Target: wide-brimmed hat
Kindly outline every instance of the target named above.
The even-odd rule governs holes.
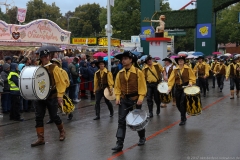
[[[99,66],[100,63],[104,63],[105,67],[106,65],[106,61],[104,61],[103,57],[98,57],[98,59],[96,63],[95,61],[96,66]]]
[[[42,57],[50,54],[50,51],[46,49],[47,50],[44,50],[40,51],[40,56],[39,54],[40,58]]]
[[[177,64],[179,59],[183,59],[185,63],[187,55],[178,55],[175,59],[176,63],[177,61]]]
[[[137,56],[130,51],[123,51],[125,52],[119,53],[116,55],[115,56],[116,59],[122,60],[122,57],[127,57],[131,58],[133,63],[136,62],[137,62],[138,59]]]
[[[172,63],[172,60],[169,58],[167,57],[162,60],[163,61],[167,61],[171,63]]]
[[[151,55],[149,55],[145,58],[144,63],[147,63],[148,60],[152,60],[153,59]]]
[[[60,61],[56,58],[53,58],[53,59],[49,61],[52,63],[54,62],[57,63],[57,64],[60,68],[62,65]]]
[[[219,59],[219,62],[224,62],[224,59]]]

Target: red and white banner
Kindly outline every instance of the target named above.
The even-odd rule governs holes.
[[[26,15],[27,9],[22,8],[18,8],[17,16],[17,20],[21,23],[25,22]]]

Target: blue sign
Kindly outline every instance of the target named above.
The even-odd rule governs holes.
[[[141,35],[144,37],[151,37],[151,35],[155,33],[154,28],[151,26],[145,26],[141,28]],[[142,40],[146,40],[146,38],[142,38]]]
[[[212,24],[210,23],[206,24],[198,24],[197,27],[197,38],[211,38],[212,32]]]

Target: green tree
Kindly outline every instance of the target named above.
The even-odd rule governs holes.
[[[161,0],[160,1],[160,10],[163,11],[171,11],[172,10],[170,6],[169,2],[164,2]]]
[[[236,43],[237,47],[239,45],[240,41],[240,28],[239,19],[240,3],[236,3],[236,4],[229,7],[221,11],[217,14],[216,33],[217,42],[218,44],[221,43],[225,44],[230,42],[232,43]]]
[[[9,23],[9,19],[7,15],[8,14],[3,13],[0,7],[0,19],[8,23]]]
[[[7,13],[6,14],[8,18],[8,23],[13,24],[18,24],[19,22],[17,20],[17,7],[12,7],[14,8],[9,9]]]
[[[194,33],[195,29],[187,29],[185,30],[186,32],[186,36],[175,36],[174,46],[175,50],[175,53],[177,53],[181,51],[193,51],[194,49]]]
[[[60,12],[59,6],[58,8],[55,3],[55,2],[50,5],[45,2],[42,1],[44,0],[30,0],[27,4],[27,9],[26,22],[30,22],[37,19],[48,19],[56,22],[58,18],[62,16]]]

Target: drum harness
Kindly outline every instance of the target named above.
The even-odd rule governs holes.
[[[183,84],[177,85],[175,86],[178,88],[185,88],[189,86],[183,86],[184,84],[183,79],[179,68],[178,70],[178,74],[182,83]]]
[[[151,69],[148,68],[148,72],[149,70],[153,76],[157,79],[157,82],[153,82],[153,84],[158,84],[160,81],[157,77],[151,70]],[[147,82],[147,84],[152,84],[148,82]],[[146,72],[147,72],[147,71],[146,70]]]

